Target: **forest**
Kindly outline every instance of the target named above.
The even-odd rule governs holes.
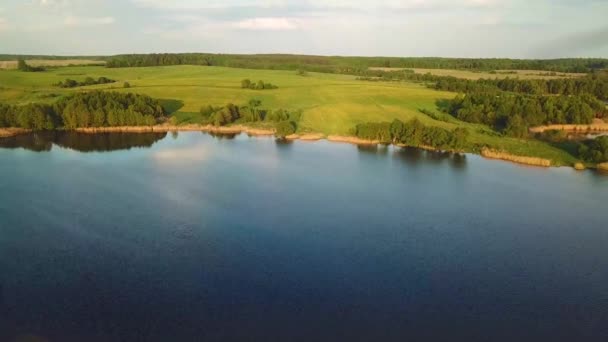
[[[278,54],[240,55],[197,53],[183,53],[179,54],[141,54],[119,55],[105,58],[109,68],[178,65],[194,65],[217,66],[257,69],[298,70],[333,73],[357,74],[366,70],[371,67],[448,69],[483,70],[489,71],[496,70],[539,70],[557,72],[578,72],[585,73],[604,68],[608,68],[608,59],[593,58],[589,59],[581,59],[575,58],[544,60],[498,59],[441,58],[437,57],[361,57],[315,56]]]
[[[464,93],[495,90],[535,95],[578,95],[589,94],[594,96],[601,100],[608,101],[608,73],[604,72],[600,72],[577,78],[537,79],[522,79],[514,78],[469,80],[452,77],[439,77],[435,79],[434,89],[448,91]]]
[[[401,144],[414,147],[419,147],[423,146],[443,149],[460,150],[466,147],[469,131],[465,128],[457,128],[453,130],[449,130],[434,126],[426,126],[416,119],[413,119],[405,123],[400,120],[396,119],[392,122],[370,123],[365,123],[357,125],[354,129],[353,134],[359,138],[367,140],[378,141],[382,143],[386,143]]]
[[[466,122],[486,124],[503,133],[510,136],[521,137],[527,136],[529,127],[547,124],[591,124],[594,118],[604,118],[607,113],[605,104],[588,94],[576,96],[548,96],[516,94],[504,92],[472,92],[465,95],[460,95],[444,104],[444,110],[458,119]]]
[[[575,95],[590,94],[602,100],[608,100],[608,72],[604,71],[591,73],[583,77],[572,78],[536,79],[522,79],[509,77],[502,79],[483,79],[473,80],[454,77],[415,73],[411,70],[386,71],[380,70],[368,70],[362,73],[358,80],[371,81],[405,81],[426,83],[429,88],[445,91],[464,93],[486,91],[503,91],[535,95]]]
[[[17,127],[36,130],[51,130],[59,128],[70,129],[85,127],[123,126],[154,125],[165,116],[164,109],[159,101],[144,95],[126,94],[115,92],[92,91],[84,93],[78,93],[60,100],[53,105],[37,103],[33,103],[22,106],[13,106],[0,103],[0,127]]]

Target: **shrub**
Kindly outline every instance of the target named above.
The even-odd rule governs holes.
[[[295,133],[296,131],[296,125],[294,122],[290,121],[282,121],[278,123],[277,122],[275,136],[280,139],[284,139],[287,136]]]

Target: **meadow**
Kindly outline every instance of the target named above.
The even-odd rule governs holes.
[[[54,102],[59,98],[75,92],[97,89],[139,93],[165,100],[173,108],[172,119],[174,124],[195,124],[201,121],[200,108],[207,105],[222,106],[228,103],[245,104],[252,98],[261,99],[263,108],[301,110],[303,114],[298,126],[298,133],[316,132],[328,135],[347,135],[358,123],[391,121],[395,119],[406,121],[416,118],[428,125],[446,128],[467,127],[471,133],[469,139],[473,146],[485,145],[516,154],[535,156],[553,160],[558,165],[570,165],[576,161],[573,156],[562,150],[541,141],[503,137],[485,126],[461,122],[445,114],[444,120],[437,120],[420,112],[420,109],[439,113],[436,102],[452,98],[457,94],[429,89],[423,84],[403,82],[372,82],[358,81],[355,76],[335,74],[312,73],[302,76],[293,71],[261,70],[198,66],[173,66],[111,69],[98,66],[72,66],[50,69],[44,72],[22,72],[10,70],[0,71],[0,102],[12,104],[26,104],[32,102]],[[116,83],[64,89],[52,85],[67,78],[82,81],[87,77],[107,77],[118,81]],[[241,80],[245,79],[262,80],[277,85],[279,89],[263,90],[241,89]],[[131,88],[123,88],[124,82],[128,82]]]

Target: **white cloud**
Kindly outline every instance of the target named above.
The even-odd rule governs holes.
[[[197,0],[131,0],[134,4],[144,7],[169,10],[188,10],[240,8],[244,7],[251,8],[267,8],[265,9],[295,7],[308,10],[331,9],[352,9],[359,10],[382,9],[429,9],[452,8],[491,7],[499,4],[506,0],[378,0],[374,1],[366,0],[310,0],[306,1],[286,0],[260,0],[256,1],[246,0],[207,0],[203,1]]]
[[[204,1],[196,0],[131,0],[134,4],[144,7],[173,10],[187,10],[210,9],[219,9],[241,7],[260,7],[265,8],[279,6],[284,6],[286,2],[279,0],[253,1],[239,0],[206,0]]]
[[[116,20],[112,17],[87,17],[71,16],[67,16],[64,20],[64,25],[70,27],[84,27],[89,26],[108,25],[113,24]]]
[[[59,7],[57,6],[65,7],[69,5],[69,0],[38,0],[37,2],[40,6],[45,7]]]
[[[266,18],[263,17],[259,18],[253,18],[240,21],[235,23],[234,27],[241,29],[250,30],[292,30],[297,29],[300,25],[301,21],[297,19],[289,18],[280,18],[268,17]]]

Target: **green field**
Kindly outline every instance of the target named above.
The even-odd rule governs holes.
[[[73,92],[99,89],[146,94],[159,99],[173,100],[174,107],[179,109],[173,114],[173,121],[178,124],[198,123],[200,119],[199,110],[204,105],[222,106],[228,103],[245,104],[252,98],[261,99],[264,108],[272,109],[283,108],[304,111],[298,126],[298,132],[318,132],[328,134],[346,135],[357,123],[391,121],[396,118],[406,121],[416,117],[426,124],[450,128],[461,126],[468,127],[471,133],[470,141],[475,144],[482,144],[517,154],[535,156],[552,159],[558,164],[571,164],[576,160],[569,153],[538,141],[500,137],[487,127],[460,122],[452,118],[449,123],[435,120],[418,111],[422,109],[437,111],[436,101],[455,97],[453,93],[431,90],[420,84],[408,83],[393,83],[357,81],[355,76],[332,74],[310,73],[306,76],[299,76],[293,71],[258,70],[199,66],[176,66],[114,69],[92,66],[80,67],[64,67],[36,73],[23,72],[8,70],[0,71],[0,101],[13,104],[25,104],[31,102],[52,102]],[[68,78],[80,81],[89,76],[95,78],[103,76],[119,81],[117,83],[66,89],[59,88],[51,85]],[[246,77],[254,81],[261,80],[277,85],[280,89],[270,90],[258,90],[242,89],[239,82]],[[125,90],[122,86],[124,82],[130,82],[131,88]]]

